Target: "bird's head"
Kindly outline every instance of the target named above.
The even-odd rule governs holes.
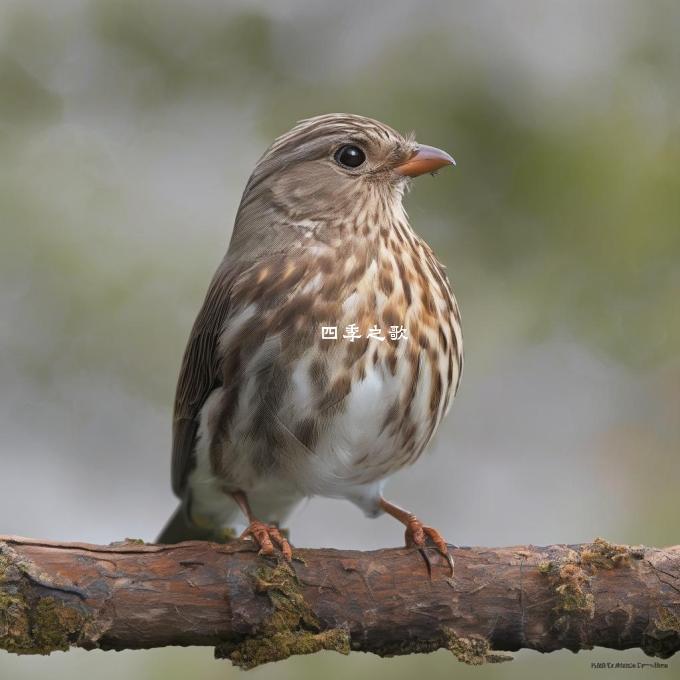
[[[447,165],[455,165],[453,158],[442,150],[417,143],[412,135],[405,136],[385,124],[366,117],[348,114],[327,114],[304,120],[275,140],[258,162],[245,189],[235,230],[252,229],[254,224],[269,220],[277,224],[315,226],[350,220],[377,202],[385,206],[400,204],[404,190],[410,178],[435,171]]]

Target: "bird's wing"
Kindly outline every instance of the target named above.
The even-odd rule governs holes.
[[[191,467],[200,411],[211,392],[221,384],[220,357],[218,349],[219,339],[229,312],[233,284],[236,272],[225,260],[218,269],[209,287],[205,300],[193,326],[183,359],[178,380],[174,407],[172,457],[172,487],[176,495],[182,496]]]

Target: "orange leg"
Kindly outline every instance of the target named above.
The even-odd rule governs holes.
[[[437,549],[439,553],[445,557],[449,565],[452,577],[454,572],[454,561],[448,549],[447,543],[436,529],[424,525],[415,515],[400,507],[382,498],[380,500],[380,508],[406,526],[405,535],[406,547],[417,547],[425,557],[424,549],[426,546],[427,538],[429,538]]]
[[[292,560],[292,551],[289,543],[276,526],[267,524],[256,519],[254,517],[245,493],[239,490],[231,493],[232,497],[248,520],[249,524],[245,531],[241,534],[240,538],[246,538],[250,537],[256,541],[260,548],[259,554],[264,555],[271,555],[275,553],[275,545],[280,549],[285,560],[289,562]]]

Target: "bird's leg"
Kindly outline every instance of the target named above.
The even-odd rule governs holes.
[[[280,549],[285,560],[290,562],[292,559],[292,552],[291,547],[288,541],[276,526],[264,523],[254,518],[251,508],[246,495],[243,491],[237,490],[230,494],[248,520],[249,524],[245,531],[241,534],[240,538],[252,537],[256,541],[260,548],[259,554],[264,555],[271,555],[275,553],[274,545]]]
[[[399,521],[406,527],[405,534],[406,547],[417,547],[425,557],[429,570],[430,566],[424,551],[428,537],[432,542],[440,553],[445,557],[449,565],[452,577],[454,572],[454,561],[448,549],[447,543],[436,529],[425,525],[413,514],[381,497],[379,502],[381,509]]]

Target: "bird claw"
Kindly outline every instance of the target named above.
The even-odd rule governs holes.
[[[447,561],[451,572],[450,576],[453,577],[454,573],[454,561],[452,556],[449,552],[447,543],[438,531],[432,527],[426,526],[418,519],[414,516],[411,516],[406,525],[405,538],[407,547],[417,547],[427,563],[428,571],[431,575],[431,565],[424,548],[427,548],[427,538],[433,543],[437,550]]]
[[[275,546],[280,550],[284,558],[287,562],[291,562],[292,558],[292,550],[290,544],[277,527],[257,520],[253,520],[246,529],[240,536],[241,539],[246,539],[253,540],[260,546],[259,555],[270,556],[275,553]]]

